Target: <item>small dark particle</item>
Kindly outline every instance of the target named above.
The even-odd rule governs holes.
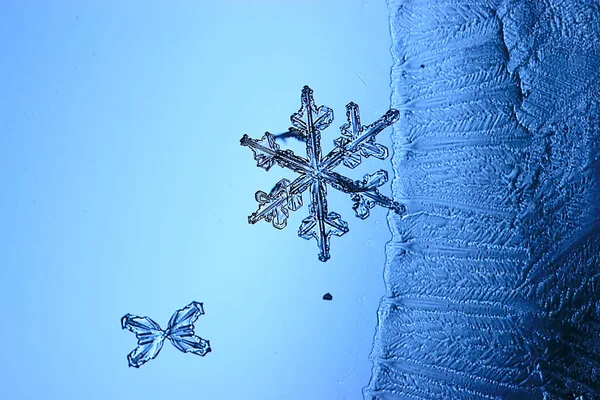
[[[422,63],[420,66],[420,68],[424,68],[425,67]]]
[[[334,298],[333,297],[330,293],[327,293],[323,295],[323,300],[327,300],[330,301]]]

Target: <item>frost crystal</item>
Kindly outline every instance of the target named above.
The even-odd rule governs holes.
[[[162,330],[158,324],[148,317],[141,317],[128,314],[122,317],[121,322],[123,328],[135,333],[138,340],[138,346],[127,356],[130,367],[134,367],[138,368],[148,361],[157,357],[162,347],[165,340],[168,339],[176,348],[185,353],[192,353],[200,356],[204,356],[211,351],[210,345],[209,341],[201,338],[194,334],[194,323],[200,315],[204,315],[203,304],[198,302],[193,302],[184,308],[175,312],[169,322],[166,330]]]
[[[338,213],[328,211],[326,195],[328,184],[336,189],[349,194],[354,203],[353,208],[358,218],[364,219],[369,216],[371,208],[377,205],[392,209],[399,214],[405,211],[404,206],[381,194],[378,189],[388,181],[388,173],[384,170],[365,175],[362,180],[353,180],[332,171],[340,164],[353,168],[357,167],[364,157],[372,156],[384,160],[388,155],[388,148],[375,142],[376,135],[399,119],[399,111],[391,109],[371,125],[363,126],[360,122],[358,105],[352,102],[346,106],[347,123],[340,127],[341,135],[334,142],[334,149],[323,157],[321,146],[321,131],[327,128],[333,121],[333,111],[325,106],[316,106],[313,97],[313,90],[304,85],[301,98],[302,105],[299,111],[291,116],[292,127],[286,133],[276,136],[268,132],[260,139],[250,139],[246,133],[241,140],[241,145],[250,147],[258,166],[268,171],[275,164],[294,171],[301,175],[292,182],[286,179],[280,180],[269,193],[258,191],[255,196],[259,205],[258,210],[248,217],[249,223],[253,224],[264,219],[278,229],[282,229],[286,226],[290,211],[297,211],[302,205],[302,193],[308,189],[310,193],[309,215],[301,223],[298,235],[305,239],[316,238],[319,250],[319,260],[326,262],[330,257],[330,239],[332,235],[341,236],[349,231],[347,224]],[[289,137],[298,138],[306,143],[306,158],[295,155],[291,150],[282,150],[276,141],[277,137]]]

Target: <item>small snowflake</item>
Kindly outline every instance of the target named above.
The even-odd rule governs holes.
[[[154,321],[148,317],[143,317],[127,314],[121,318],[121,327],[135,333],[138,343],[137,347],[127,355],[129,366],[137,368],[149,361],[156,358],[162,349],[164,342],[168,339],[180,352],[195,354],[203,357],[211,351],[210,342],[196,335],[194,331],[194,324],[200,315],[204,315],[203,303],[194,301],[182,309],[176,311],[169,320],[167,329],[163,329]]]
[[[316,238],[319,250],[319,260],[326,262],[330,257],[330,239],[332,235],[341,236],[348,232],[348,226],[338,213],[328,211],[327,198],[327,185],[350,195],[354,203],[353,208],[358,218],[364,219],[368,217],[371,209],[377,205],[392,209],[397,213],[404,213],[404,206],[381,194],[378,189],[388,181],[388,173],[384,170],[365,175],[362,180],[353,180],[333,171],[340,163],[352,169],[357,167],[364,157],[372,156],[382,160],[388,157],[388,148],[375,142],[376,135],[399,119],[399,111],[391,109],[371,125],[361,126],[358,105],[352,102],[346,106],[347,123],[340,127],[341,135],[334,141],[335,147],[323,158],[321,146],[321,131],[329,127],[333,120],[333,110],[325,106],[316,106],[313,97],[313,90],[304,85],[301,98],[302,105],[299,111],[291,116],[292,127],[285,134],[275,135],[268,132],[260,139],[250,139],[246,133],[241,140],[241,145],[250,147],[258,166],[268,171],[275,164],[293,171],[301,175],[292,182],[286,179],[280,180],[269,193],[258,191],[255,196],[259,205],[258,210],[248,217],[249,223],[253,224],[264,219],[278,229],[282,229],[286,226],[290,211],[297,211],[303,204],[302,195],[308,188],[310,193],[309,215],[301,223],[298,235],[305,239]],[[306,158],[295,155],[291,150],[282,150],[275,139],[279,138],[294,137],[306,143]]]

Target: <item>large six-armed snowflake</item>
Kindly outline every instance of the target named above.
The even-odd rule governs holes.
[[[341,163],[350,168],[356,168],[361,162],[363,157],[388,158],[388,148],[375,142],[376,135],[399,119],[399,110],[391,109],[371,125],[361,126],[358,106],[352,102],[346,106],[348,122],[340,127],[341,135],[334,142],[336,147],[323,158],[321,146],[321,131],[327,128],[333,121],[333,111],[325,106],[316,106],[313,97],[313,90],[304,85],[301,98],[302,105],[299,111],[291,116],[292,127],[283,135],[296,137],[306,143],[307,158],[297,156],[290,150],[281,150],[276,141],[276,136],[268,132],[260,139],[250,139],[246,133],[240,141],[242,146],[247,146],[251,148],[258,166],[268,171],[275,163],[296,172],[301,175],[292,182],[286,179],[280,180],[268,194],[259,190],[255,196],[259,204],[258,210],[248,217],[249,223],[253,224],[264,219],[278,229],[282,229],[286,226],[290,210],[297,211],[302,205],[302,193],[308,188],[310,192],[309,216],[302,221],[297,235],[305,239],[316,238],[319,249],[319,260],[324,262],[329,259],[330,239],[332,235],[341,236],[349,230],[347,224],[338,213],[328,211],[326,195],[328,184],[336,189],[349,194],[354,202],[353,208],[358,218],[364,219],[369,216],[371,208],[377,205],[392,209],[398,213],[404,212],[404,206],[381,194],[378,189],[388,181],[388,173],[384,170],[365,175],[362,181],[350,179],[332,171]]]

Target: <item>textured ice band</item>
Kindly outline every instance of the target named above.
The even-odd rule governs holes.
[[[364,391],[365,399],[600,399],[600,160],[600,4],[596,1],[481,1],[393,0],[389,2],[394,64],[392,72],[392,106],[403,113],[393,132],[395,179],[393,183],[393,199],[407,205],[407,216],[389,216],[393,239],[387,248],[386,297],[382,300],[372,358],[374,365],[371,381]]]

